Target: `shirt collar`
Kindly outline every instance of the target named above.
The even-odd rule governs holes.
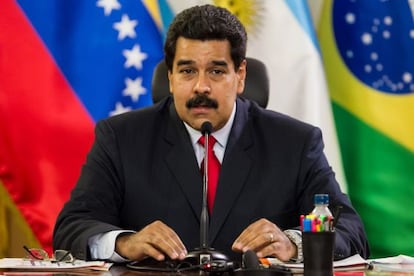
[[[221,147],[225,148],[227,144],[228,138],[234,121],[236,110],[236,103],[235,101],[232,112],[226,124],[220,129],[212,133],[217,142]],[[192,142],[193,145],[197,143],[201,135],[200,131],[194,129],[186,123],[184,121],[184,124],[187,130],[190,135]]]

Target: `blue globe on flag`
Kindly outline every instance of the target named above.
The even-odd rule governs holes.
[[[413,18],[414,4],[407,1],[389,1],[375,0],[366,1],[345,0],[341,1],[334,1],[333,12],[333,25],[335,37],[342,58],[348,68],[356,78],[373,89],[382,92],[396,94],[406,94],[414,92],[414,22]]]

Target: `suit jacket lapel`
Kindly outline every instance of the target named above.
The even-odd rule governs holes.
[[[248,126],[248,104],[247,104],[237,99],[237,109],[235,118],[227,146],[219,178],[213,213],[210,219],[210,242],[212,243],[218,234],[221,227],[225,221],[233,205],[245,183],[252,165],[252,161],[247,152],[247,149],[251,147],[253,142],[251,137],[246,129]]]
[[[166,162],[173,176],[175,177],[187,199],[190,204],[195,216],[199,219],[201,211],[202,185],[202,178],[200,173],[195,155],[194,150],[191,144],[191,140],[184,125],[176,112],[173,103],[171,103],[169,112],[170,116],[170,121],[165,137],[166,141],[171,144],[171,149],[166,156]]]

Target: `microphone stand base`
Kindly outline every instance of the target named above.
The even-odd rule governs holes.
[[[197,248],[193,251],[189,252],[185,258],[185,261],[193,265],[198,265],[203,264],[214,261],[225,261],[229,262],[230,260],[225,254],[219,251],[217,251],[213,248]]]

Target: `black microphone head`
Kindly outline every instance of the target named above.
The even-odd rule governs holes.
[[[259,268],[260,267],[260,263],[256,254],[257,253],[251,250],[248,250],[243,254],[242,259],[243,267],[249,269],[255,268]]]
[[[201,132],[204,136],[206,133],[209,134],[212,132],[212,126],[211,122],[207,121],[205,121],[201,126]]]

